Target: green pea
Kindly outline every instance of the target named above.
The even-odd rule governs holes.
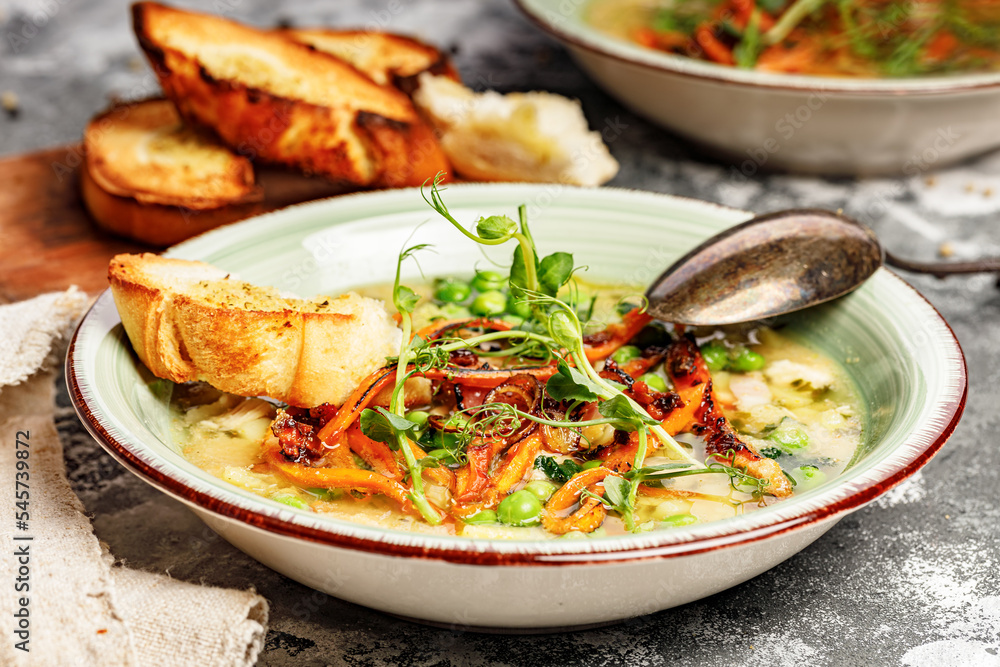
[[[471,294],[471,289],[468,283],[464,281],[452,278],[447,278],[436,281],[435,299],[447,303],[459,303],[465,301]]]
[[[761,354],[744,347],[740,347],[731,362],[732,369],[739,372],[747,372],[759,370],[765,366],[766,362],[765,358]]]
[[[701,346],[700,350],[703,357],[709,370],[713,372],[725,370],[730,362],[728,351],[724,345],[716,341],[712,341]]]
[[[663,392],[667,391],[667,387],[665,379],[654,373],[647,373],[639,377],[639,381],[646,383],[650,389],[656,392]]]
[[[485,317],[498,315],[503,313],[506,308],[506,298],[500,291],[486,291],[477,296],[470,306],[470,309],[474,315]]]
[[[796,491],[800,492],[815,488],[821,485],[827,481],[827,475],[817,467],[812,465],[803,465],[791,471],[791,475],[796,482]]]
[[[582,464],[581,469],[584,470],[596,468],[602,466],[602,461],[598,460],[592,460],[586,462]]]
[[[777,444],[779,448],[787,452],[790,452],[802,449],[809,445],[809,438],[806,432],[791,419],[791,423],[787,423],[788,420],[783,420],[782,424],[767,436],[767,439]]]
[[[559,489],[556,485],[548,481],[542,480],[535,480],[528,483],[524,488],[524,490],[528,491],[537,497],[540,501],[545,502]]]
[[[429,413],[425,411],[417,410],[406,412],[406,418],[412,422],[416,423],[421,428],[426,425],[429,418]]]
[[[676,528],[690,525],[699,521],[696,517],[688,513],[670,515],[660,521],[660,526],[666,528]]]
[[[271,499],[294,508],[306,510],[311,510],[310,506],[305,502],[294,495],[286,494],[274,496]]]
[[[463,521],[467,524],[473,525],[494,524],[498,522],[497,514],[494,510],[486,509],[487,510],[482,510],[474,515],[464,518]]]
[[[505,277],[494,271],[481,271],[476,273],[472,281],[472,285],[477,291],[481,292],[496,291],[502,289],[507,281]]]
[[[523,319],[528,319],[532,314],[531,306],[525,299],[516,299],[512,296],[508,296],[506,307],[506,312]]]
[[[523,489],[506,497],[499,505],[497,509],[497,515],[500,522],[513,526],[533,526],[540,524],[540,515],[542,508],[542,504],[538,497],[529,491]]]
[[[442,316],[448,319],[468,319],[472,317],[471,311],[466,307],[458,304],[450,303],[445,303],[440,308],[440,312]]]
[[[619,348],[611,355],[616,364],[620,366],[628,363],[628,362],[641,356],[641,351],[638,347],[630,345],[626,345]]]
[[[577,531],[571,531],[560,536],[559,539],[569,540],[573,540],[588,539],[588,534],[583,532]]]

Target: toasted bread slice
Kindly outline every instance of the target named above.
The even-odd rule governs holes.
[[[449,166],[432,130],[422,120],[405,94],[389,86],[380,86],[346,62],[285,37],[278,32],[258,30],[218,17],[178,10],[149,2],[133,4],[134,28],[140,44],[150,60],[164,90],[186,121],[211,127],[224,142],[239,153],[365,187],[418,185]]]
[[[284,32],[291,38],[348,62],[377,83],[406,88],[406,81],[424,72],[428,72],[460,81],[458,73],[447,56],[434,47],[411,37],[392,33],[355,30],[336,30],[317,28],[313,29],[295,29]]]
[[[80,184],[83,201],[88,211],[98,226],[116,235],[131,239],[154,247],[167,247],[214,228],[250,217],[261,212],[261,205],[257,203],[235,204],[213,209],[191,209],[186,207],[139,203],[137,199],[113,195],[102,189],[93,179],[89,170],[85,168],[80,172]]]
[[[157,246],[170,245],[217,226],[253,215],[263,197],[262,188],[256,184],[250,161],[234,153],[208,134],[185,127],[171,101],[159,99],[117,105],[95,117],[84,132],[86,163],[81,173],[81,186],[84,203],[97,223],[116,234]]]
[[[249,160],[234,153],[209,135],[184,125],[175,107],[169,100],[157,99],[119,104],[94,117],[84,131],[84,143],[88,169],[95,183],[110,194],[134,199],[140,203],[171,205],[200,210],[262,199],[262,193],[255,183],[254,172]]]
[[[554,94],[543,92],[500,94],[494,91],[476,93],[449,78],[425,73],[420,75],[413,100],[441,134],[441,144],[457,173],[471,180],[500,181],[555,182],[592,186],[604,183],[618,172],[618,164],[604,144],[599,133],[590,131],[579,102]]]
[[[220,390],[246,396],[267,396],[299,407],[313,407],[324,403],[341,404],[364,377],[384,363],[386,357],[398,352],[401,333],[380,301],[349,293],[339,297],[319,297],[303,300],[283,297],[275,290],[232,279],[223,271],[202,262],[163,258],[152,254],[115,256],[109,265],[109,282],[123,325],[139,358],[156,376],[176,382],[205,381]]]

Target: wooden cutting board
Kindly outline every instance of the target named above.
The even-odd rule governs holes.
[[[73,283],[91,294],[106,288],[107,261],[116,253],[148,250],[141,245],[110,236],[95,227],[82,206],[78,192],[79,146],[65,146],[34,153],[0,158],[0,303],[18,301],[47,291],[63,290]]]
[[[63,290],[73,284],[93,295],[106,288],[107,265],[111,257],[118,253],[155,251],[159,249],[116,237],[97,227],[84,209],[79,193],[79,169],[83,159],[79,145],[70,145],[32,153],[0,158],[0,303],[19,301],[48,291]],[[269,211],[292,204],[341,193],[343,189],[318,179],[309,179],[279,170],[260,170],[257,179],[264,189],[265,199],[259,211]]]

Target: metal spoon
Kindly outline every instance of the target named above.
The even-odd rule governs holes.
[[[841,214],[819,209],[792,209],[758,216],[712,237],[673,264],[647,290],[650,314],[664,321],[692,325],[722,325],[763,319],[799,310],[834,299],[855,290],[884,263],[908,271],[933,274],[938,277],[953,274],[1000,272],[1000,258],[955,263],[920,263],[900,259],[885,251],[874,233],[864,225]]]

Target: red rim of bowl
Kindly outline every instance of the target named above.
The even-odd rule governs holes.
[[[894,463],[894,468],[875,481],[865,485],[838,501],[787,519],[781,519],[750,530],[731,530],[719,535],[711,535],[659,546],[610,548],[604,551],[558,553],[502,552],[470,549],[439,548],[402,544],[337,533],[335,524],[326,530],[300,525],[282,518],[242,507],[192,488],[180,480],[163,473],[135,454],[128,446],[111,435],[100,423],[83,394],[77,372],[76,346],[78,337],[101,298],[111,299],[108,291],[101,295],[81,321],[71,340],[66,359],[67,386],[75,409],[85,427],[112,457],[146,482],[180,501],[270,532],[347,549],[393,556],[425,558],[470,565],[574,565],[632,561],[692,555],[740,544],[746,544],[818,523],[857,509],[891,489],[925,465],[950,437],[963,413],[968,392],[967,369],[964,355],[951,327],[923,295],[893,274],[889,274],[920,297],[935,314],[948,333],[957,353],[960,395],[941,406],[943,421],[927,446],[907,460]]]
[[[974,92],[1000,88],[1000,73],[995,73],[992,81],[962,82],[962,75],[958,75],[949,83],[947,78],[940,78],[940,85],[907,86],[908,81],[930,81],[928,77],[909,79],[856,79],[818,76],[814,75],[783,75],[775,73],[776,77],[786,76],[795,78],[797,83],[764,80],[760,81],[746,81],[733,76],[733,72],[749,72],[718,64],[700,61],[672,54],[662,53],[621,40],[630,49],[641,49],[661,62],[653,62],[608,50],[600,45],[554,25],[527,7],[527,0],[513,0],[518,9],[535,25],[564,43],[628,64],[652,70],[715,83],[736,85],[743,87],[813,93],[817,92],[861,96],[933,96],[964,92]],[[697,63],[696,67],[705,68],[705,72],[690,71],[682,66],[672,66],[675,61]],[[867,87],[859,83],[843,84],[848,81],[853,82],[861,81],[870,82]]]

